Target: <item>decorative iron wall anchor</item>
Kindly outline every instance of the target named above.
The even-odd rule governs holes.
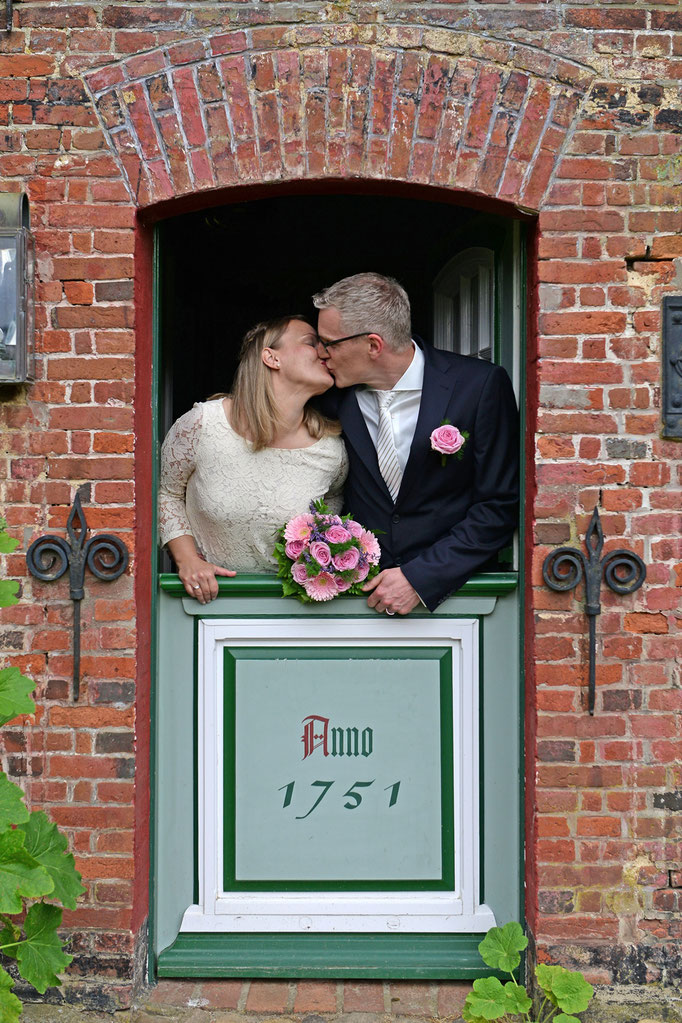
[[[556,591],[567,591],[576,587],[584,576],[586,601],[585,610],[589,625],[589,673],[588,706],[590,715],[594,715],[595,695],[596,618],[601,613],[600,594],[602,575],[613,592],[620,594],[629,594],[640,588],[646,577],[646,565],[636,553],[621,549],[610,552],[601,560],[604,537],[597,506],[595,508],[585,537],[586,557],[580,549],[566,546],[558,548],[547,555],[543,564],[543,578],[547,586]]]
[[[47,535],[34,540],[27,552],[27,566],[32,575],[43,581],[56,581],[69,569],[70,573],[70,597],[74,602],[73,699],[79,700],[80,674],[80,603],[84,595],[85,564],[99,580],[113,581],[125,571],[129,561],[129,552],[124,542],[114,535],[102,534],[86,539],[88,529],[79,494],[76,494],[66,525],[69,543],[57,535]]]

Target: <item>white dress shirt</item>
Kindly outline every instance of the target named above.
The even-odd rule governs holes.
[[[404,473],[417,423],[421,399],[425,363],[423,351],[413,342],[413,358],[406,371],[391,390],[395,395],[390,407],[393,436],[399,463]],[[379,425],[378,405],[374,388],[361,387],[356,390],[356,397],[375,449],[377,444]]]

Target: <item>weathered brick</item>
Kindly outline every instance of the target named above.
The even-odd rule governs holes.
[[[202,118],[199,98],[193,72],[190,68],[180,68],[173,74],[173,81],[180,111],[184,132],[188,143],[190,147],[206,145],[206,136]]]
[[[95,359],[79,358],[61,358],[50,363],[49,372],[50,376],[60,380],[77,379],[132,379],[133,373],[133,365],[129,359],[112,357],[108,358],[99,357]],[[108,318],[102,317],[106,323]],[[101,308],[98,312],[104,312]]]
[[[0,78],[39,78],[40,76],[51,75],[55,69],[55,60],[54,56],[32,54],[0,54]]]
[[[377,135],[388,135],[391,123],[390,119],[393,102],[393,95],[395,71],[395,56],[386,54],[377,54],[375,58],[375,87],[373,93],[372,116],[372,132]]]
[[[383,984],[369,981],[353,983],[346,982],[343,986],[343,1012],[371,1012],[384,1013],[384,999]]]
[[[57,279],[65,281],[70,280],[91,281],[105,279],[120,279],[133,276],[133,260],[128,257],[111,257],[107,258],[97,257],[88,258],[72,257],[56,257],[53,261],[55,275]]]
[[[255,135],[255,130],[246,76],[244,70],[244,60],[240,57],[233,57],[220,61],[219,65],[230,109],[231,121],[236,139],[253,139]]]
[[[258,1012],[282,1012],[286,1008],[288,1000],[288,990],[286,986],[274,981],[253,981],[250,986],[246,1004],[247,1011]]]
[[[436,994],[435,985],[423,982],[414,983],[404,982],[392,982],[389,986],[389,995],[391,1010],[395,1015],[424,1016],[434,1015],[435,1009]]]
[[[294,1004],[294,1012],[335,1012],[337,1007],[337,986],[334,982],[326,981],[299,981]]]

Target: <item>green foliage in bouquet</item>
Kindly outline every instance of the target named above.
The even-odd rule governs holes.
[[[72,854],[67,852],[67,840],[43,811],[28,812],[22,790],[0,770],[0,951],[9,958],[15,960],[19,974],[41,994],[50,986],[61,985],[57,974],[68,966],[73,957],[64,952],[57,930],[62,920],[62,906],[75,910],[77,898],[85,891]],[[33,714],[36,706],[29,695],[36,683],[22,675],[17,667],[0,668],[0,726],[23,714]],[[15,980],[0,966],[0,1023],[16,1023],[21,1012],[21,1001],[11,992]],[[17,604],[18,581],[0,579],[0,608]],[[4,521],[0,519],[0,553],[10,553],[19,543],[6,534]]]
[[[517,983],[513,974],[522,961],[520,954],[529,943],[518,923],[510,922],[501,928],[492,927],[479,945],[479,951],[485,963],[496,970],[510,975],[511,980],[503,984],[497,977],[482,978],[474,981],[472,992],[467,996],[463,1010],[463,1019],[468,1023],[487,1023],[498,1020],[510,1023],[515,1019],[528,1023],[581,1023],[574,1013],[585,1011],[595,991],[580,972],[567,970],[561,966],[538,964],[535,969],[536,979],[544,997],[536,1015],[531,1016],[532,1002],[524,986]]]

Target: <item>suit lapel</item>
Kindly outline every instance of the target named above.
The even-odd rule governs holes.
[[[414,435],[396,504],[401,504],[424,470],[426,460],[431,452],[430,435],[435,428],[440,425],[444,417],[453,392],[456,380],[456,373],[452,364],[438,359],[438,352],[425,344],[423,348],[425,358],[424,375],[419,413]]]
[[[382,488],[391,501],[390,495],[379,469],[377,458],[376,449],[372,441],[356,397],[355,388],[351,388],[342,398],[338,413],[346,441],[351,445],[369,470],[378,486]]]

